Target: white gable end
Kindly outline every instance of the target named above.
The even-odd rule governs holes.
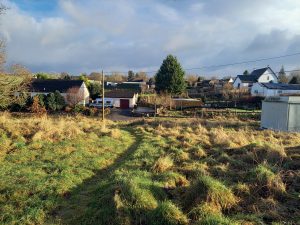
[[[278,83],[278,79],[275,74],[274,74],[272,70],[269,69],[267,70],[259,77],[258,82],[261,83],[268,83],[272,82],[274,83]]]

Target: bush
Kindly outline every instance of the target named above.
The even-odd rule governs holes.
[[[51,110],[51,111],[55,111],[62,110],[65,106],[65,102],[64,98],[60,93],[59,91],[55,91],[54,93],[49,93],[46,98],[46,102],[47,108]]]
[[[73,111],[75,113],[84,113],[85,109],[86,109],[85,106],[81,105],[82,104],[78,104],[74,106]]]
[[[183,225],[188,224],[188,219],[180,209],[170,201],[165,201],[161,203],[160,203],[156,209],[150,214],[150,225]]]

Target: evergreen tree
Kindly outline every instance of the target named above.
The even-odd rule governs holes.
[[[288,83],[288,78],[285,72],[284,67],[285,66],[282,66],[278,75],[278,81],[281,83]]]
[[[128,76],[127,81],[132,81],[135,77],[135,75],[133,71],[131,70],[128,71]]]
[[[63,96],[61,95],[59,91],[55,91],[54,93],[49,93],[46,98],[46,102],[47,108],[51,110],[52,111],[62,110],[64,108],[65,104],[65,100]]]
[[[290,84],[300,84],[300,77],[298,76],[293,76],[289,83]]]
[[[46,98],[46,103],[48,104],[46,104],[48,109],[52,111],[56,111],[57,109],[57,107],[55,95],[54,93],[49,93]]]
[[[88,88],[88,89],[90,93],[91,98],[94,99],[100,96],[102,91],[102,88],[100,84],[98,83],[91,83],[89,87]]]
[[[249,70],[245,70],[243,74],[244,75],[250,75],[248,71]]]
[[[54,94],[55,95],[56,107],[57,110],[61,110],[65,107],[66,103],[64,98],[59,91],[55,91]]]
[[[173,55],[168,55],[166,59],[163,62],[158,72],[155,77],[156,91],[161,92],[166,92],[172,94],[181,94],[186,88],[186,84],[184,79],[185,73],[182,68],[176,57],[172,56]]]

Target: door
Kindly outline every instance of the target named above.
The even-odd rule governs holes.
[[[128,109],[129,107],[129,99],[120,99],[120,108],[123,109]]]

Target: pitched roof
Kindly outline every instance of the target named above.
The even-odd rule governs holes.
[[[240,79],[242,83],[254,83],[258,81],[258,78],[261,76],[247,75],[239,75],[236,77]]]
[[[277,77],[274,71],[269,67],[269,66],[264,68],[253,70],[252,73],[249,75],[260,76],[266,72],[268,70],[270,70],[272,74],[276,76]]]
[[[106,95],[103,95],[107,98],[133,98],[134,96],[137,92],[133,90],[123,89],[115,89],[113,90],[112,90],[104,94]]]
[[[300,85],[298,84],[291,84],[275,83],[261,83],[261,85],[269,89],[273,89],[286,90],[300,90]]]
[[[240,75],[236,76],[239,77],[242,83],[254,83],[258,82],[258,80],[260,77],[262,75],[269,69],[275,77],[277,77],[274,71],[269,67],[264,67],[266,68],[262,68],[251,71],[253,72],[249,75]]]
[[[33,80],[30,86],[30,91],[33,92],[39,92],[46,93],[58,91],[61,93],[65,93],[71,88],[78,88],[82,85],[84,81],[80,80],[73,80],[53,79],[36,79],[34,80]]]

